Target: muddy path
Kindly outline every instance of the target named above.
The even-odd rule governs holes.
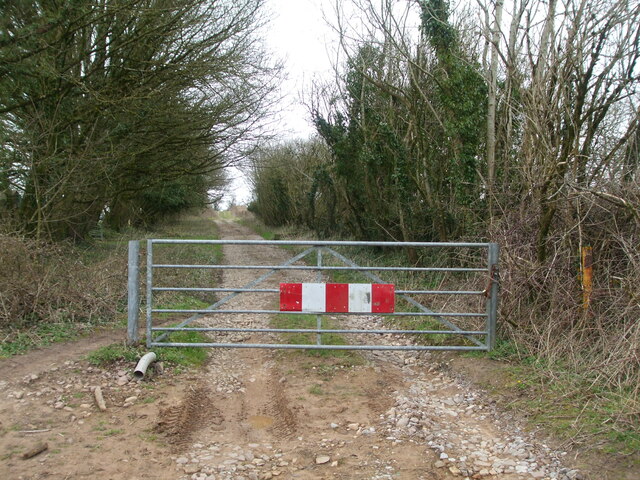
[[[91,350],[118,339],[105,335],[34,353],[0,363],[0,479],[210,479],[425,479],[482,478],[507,480],[541,478],[564,480],[588,478],[567,465],[565,452],[552,449],[538,437],[521,429],[515,420],[451,370],[443,357],[407,352],[365,353],[347,357],[319,357],[292,351],[233,349],[212,349],[205,367],[191,372],[166,371],[140,383],[131,378],[132,365],[117,365],[109,369],[92,368],[83,357]],[[290,257],[289,252],[267,246],[249,250],[240,246],[225,246],[224,253],[226,263],[265,264],[281,263]],[[248,315],[216,319],[217,325],[265,327],[269,319]],[[235,309],[274,308],[273,299],[239,296],[228,306]],[[218,220],[221,238],[258,238],[236,223]],[[222,285],[238,287],[246,283],[251,273],[234,269],[223,274]],[[225,342],[260,341],[260,334],[228,333],[214,338]],[[107,411],[97,410],[92,391],[99,385],[107,402]],[[378,318],[352,317],[346,321],[383,328]],[[286,278],[290,281],[310,280],[304,272]],[[43,452],[26,459],[29,450],[47,445]],[[264,286],[271,288],[284,278],[279,273]],[[214,321],[205,317],[198,324],[209,325]]]

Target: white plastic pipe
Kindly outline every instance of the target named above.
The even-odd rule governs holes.
[[[141,358],[137,364],[134,373],[134,377],[139,379],[143,378],[149,365],[155,361],[157,357],[154,352],[150,352],[141,357]]]

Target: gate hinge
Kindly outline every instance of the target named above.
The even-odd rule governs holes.
[[[487,285],[482,294],[487,298],[489,297],[493,283],[499,284],[499,273],[498,264],[492,265],[489,277],[487,281]]]

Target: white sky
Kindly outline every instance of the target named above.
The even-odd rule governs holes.
[[[281,92],[285,98],[281,105],[283,112],[280,116],[278,129],[283,138],[309,137],[315,131],[310,123],[307,110],[301,102],[303,93],[307,93],[314,78],[327,77],[331,70],[330,52],[337,39],[324,19],[324,11],[331,17],[333,0],[267,0],[267,8],[272,18],[267,34],[267,48],[273,52],[274,56],[283,60],[285,64],[286,78],[281,87]]]
[[[337,38],[325,21],[324,15],[332,16],[334,0],[267,0],[266,5],[267,13],[271,18],[266,34],[266,46],[273,56],[283,61],[286,74],[286,78],[281,85],[281,93],[280,112],[276,114],[276,122],[273,129],[281,139],[294,138],[307,138],[314,134],[314,129],[310,122],[308,111],[302,103],[303,95],[308,92],[314,78],[327,78],[331,73],[331,56]],[[250,199],[250,188],[239,169],[231,169],[229,173],[233,178],[226,201],[227,205],[234,198],[236,204],[246,204]]]

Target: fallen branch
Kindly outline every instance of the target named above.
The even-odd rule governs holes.
[[[31,449],[21,455],[22,459],[28,459],[34,457],[48,449],[48,444],[46,443],[39,443]]]

